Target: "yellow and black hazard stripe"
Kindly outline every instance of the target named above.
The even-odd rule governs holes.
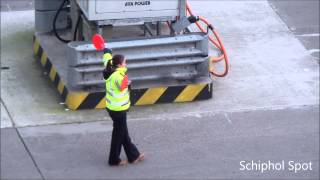
[[[162,103],[185,102],[189,102],[193,101],[209,99],[212,98],[212,84],[190,84],[192,85],[178,86],[166,87],[152,88],[133,90],[131,93],[131,100],[132,104],[137,105],[148,105]]]
[[[212,98],[212,84],[194,84],[190,85],[183,86],[163,87],[157,88],[137,89],[131,90],[130,95],[131,104],[136,106],[143,105],[149,105],[162,103],[189,102],[208,99]],[[105,92],[72,92],[67,95],[66,103],[68,107],[73,110],[84,109],[101,109],[105,108]]]
[[[168,103],[189,102],[208,99],[212,98],[212,83],[208,84],[193,84],[181,86],[161,87],[141,89],[135,89],[131,90],[130,95],[131,105],[149,105],[161,103]],[[89,109],[100,109],[105,108],[105,92],[69,92],[63,80],[59,74],[56,67],[52,64],[46,53],[41,46],[38,40],[34,38],[33,48],[35,56],[39,59],[40,63],[48,74],[49,77],[57,89],[63,100],[66,104],[68,108],[72,110]]]
[[[66,100],[68,93],[68,91],[63,80],[60,76],[57,71],[57,69],[51,62],[46,53],[40,45],[39,41],[35,38],[34,39],[33,48],[34,54],[36,57],[40,62],[40,63],[44,69],[48,74],[50,79],[53,83],[57,89],[63,100],[64,101]]]

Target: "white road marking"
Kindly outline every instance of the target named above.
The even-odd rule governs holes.
[[[304,37],[319,37],[320,35],[319,33],[315,33],[311,34],[305,34],[297,35],[295,36]]]
[[[9,5],[10,4],[6,4],[6,5],[10,12],[11,10],[12,12],[12,10]]]
[[[318,52],[320,52],[320,49],[311,49],[307,51],[311,54]]]
[[[227,113],[224,113],[225,118],[227,119],[228,123],[232,125],[232,122]]]

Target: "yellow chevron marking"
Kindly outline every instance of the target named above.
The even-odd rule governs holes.
[[[203,90],[204,87],[205,89],[206,84],[202,84],[198,85],[188,85],[180,94],[175,100],[174,102],[188,102],[193,101],[196,96]]]
[[[37,39],[35,39],[33,46],[33,49],[35,56],[38,52],[40,47],[40,45]]]
[[[167,87],[162,87],[158,88],[151,88],[147,90],[141,98],[137,101],[135,105],[148,105],[153,104],[160,98],[162,94],[166,91]]]
[[[65,86],[63,80],[60,79],[60,80],[58,84],[58,88],[57,88],[59,93],[62,94]]]
[[[57,73],[56,69],[53,65],[50,71],[49,76],[52,82],[53,80],[54,82],[55,77]]]
[[[43,52],[41,56],[41,61],[40,61],[42,65],[42,66],[46,66],[45,65],[47,61],[47,56],[45,52]]]
[[[89,94],[90,93],[84,92],[72,92],[68,94],[66,100],[66,104],[69,109],[73,110],[77,110],[79,106],[80,106]]]
[[[105,98],[102,98],[98,105],[94,108],[97,109],[104,109],[106,106],[106,102]]]

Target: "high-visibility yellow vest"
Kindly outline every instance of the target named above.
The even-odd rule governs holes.
[[[113,111],[123,111],[129,109],[130,105],[130,98],[128,88],[127,88],[122,91],[120,89],[122,81],[124,78],[127,68],[123,67],[121,68],[117,68],[115,72],[105,81],[106,89],[106,108]]]

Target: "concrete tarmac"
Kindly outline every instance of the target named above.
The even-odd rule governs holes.
[[[296,106],[318,104],[319,98],[319,64],[292,33],[270,6],[267,1],[230,1],[226,2],[214,1],[201,1],[196,3],[192,0],[191,4],[194,8],[194,13],[207,17],[219,31],[229,52],[231,64],[229,75],[225,78],[218,78],[213,81],[214,94],[212,100],[191,103],[158,105],[141,107],[134,107],[129,119],[151,118],[155,116],[164,117],[157,112],[164,112],[166,117],[174,117],[177,113],[183,115],[190,113],[211,112],[219,112],[224,111],[228,112],[264,109],[273,109]],[[16,127],[69,123],[75,123],[110,120],[103,110],[87,110],[73,113],[64,107],[54,86],[48,81],[47,76],[33,57],[31,45],[34,28],[34,16],[33,11],[20,11],[16,12],[3,12],[1,18],[1,61],[1,65],[10,68],[1,72],[1,97]],[[20,97],[21,87],[27,96]],[[28,108],[23,104],[18,102],[29,102],[30,104]],[[219,72],[223,67],[223,63],[216,67]],[[216,7],[214,15],[209,7]]]
[[[129,114],[129,127],[132,138],[139,148],[147,154],[147,160],[138,165],[132,165],[122,168],[111,168],[106,163],[112,127],[111,121],[104,110],[89,110],[73,112],[65,108],[52,84],[32,55],[32,36],[34,32],[34,11],[20,8],[17,1],[16,11],[8,10],[1,12],[1,165],[1,179],[169,179],[298,179],[319,179],[319,60],[317,55],[319,32],[319,24],[315,15],[319,14],[318,1],[261,1],[191,1],[195,13],[207,17],[219,31],[228,50],[231,61],[231,71],[228,77],[214,80],[214,91],[212,100],[191,103],[157,105],[132,108]],[[246,170],[241,170],[240,161],[259,162],[285,162],[284,170],[263,172]],[[312,164],[312,170],[306,170],[295,173],[289,170],[288,161]],[[14,7],[16,1],[1,1],[1,3],[8,3],[9,7]]]
[[[129,130],[132,138],[137,147],[146,154],[146,159],[141,163],[118,168],[108,166],[107,164],[112,126],[111,121],[80,124],[59,125],[23,128],[17,128],[38,168],[38,173],[29,159],[23,159],[16,157],[21,150],[12,148],[8,141],[20,141],[11,139],[4,139],[5,146],[1,146],[5,156],[2,161],[3,179],[18,178],[22,173],[25,178],[38,177],[42,176],[46,179],[292,179],[317,179],[319,175],[319,106],[307,106],[302,108],[294,108],[278,110],[267,110],[232,113],[206,113],[191,117],[184,117],[178,116],[174,119],[148,119],[137,121],[129,121]],[[262,173],[259,169],[249,170],[241,170],[240,161],[263,163],[280,163],[284,161],[285,166],[280,170],[270,168]],[[288,164],[291,160],[296,163],[311,163],[310,169],[306,169],[295,172]],[[11,129],[6,129],[0,133],[5,137],[9,135]],[[18,165],[29,167],[20,173]],[[122,150],[122,160],[127,158]]]

